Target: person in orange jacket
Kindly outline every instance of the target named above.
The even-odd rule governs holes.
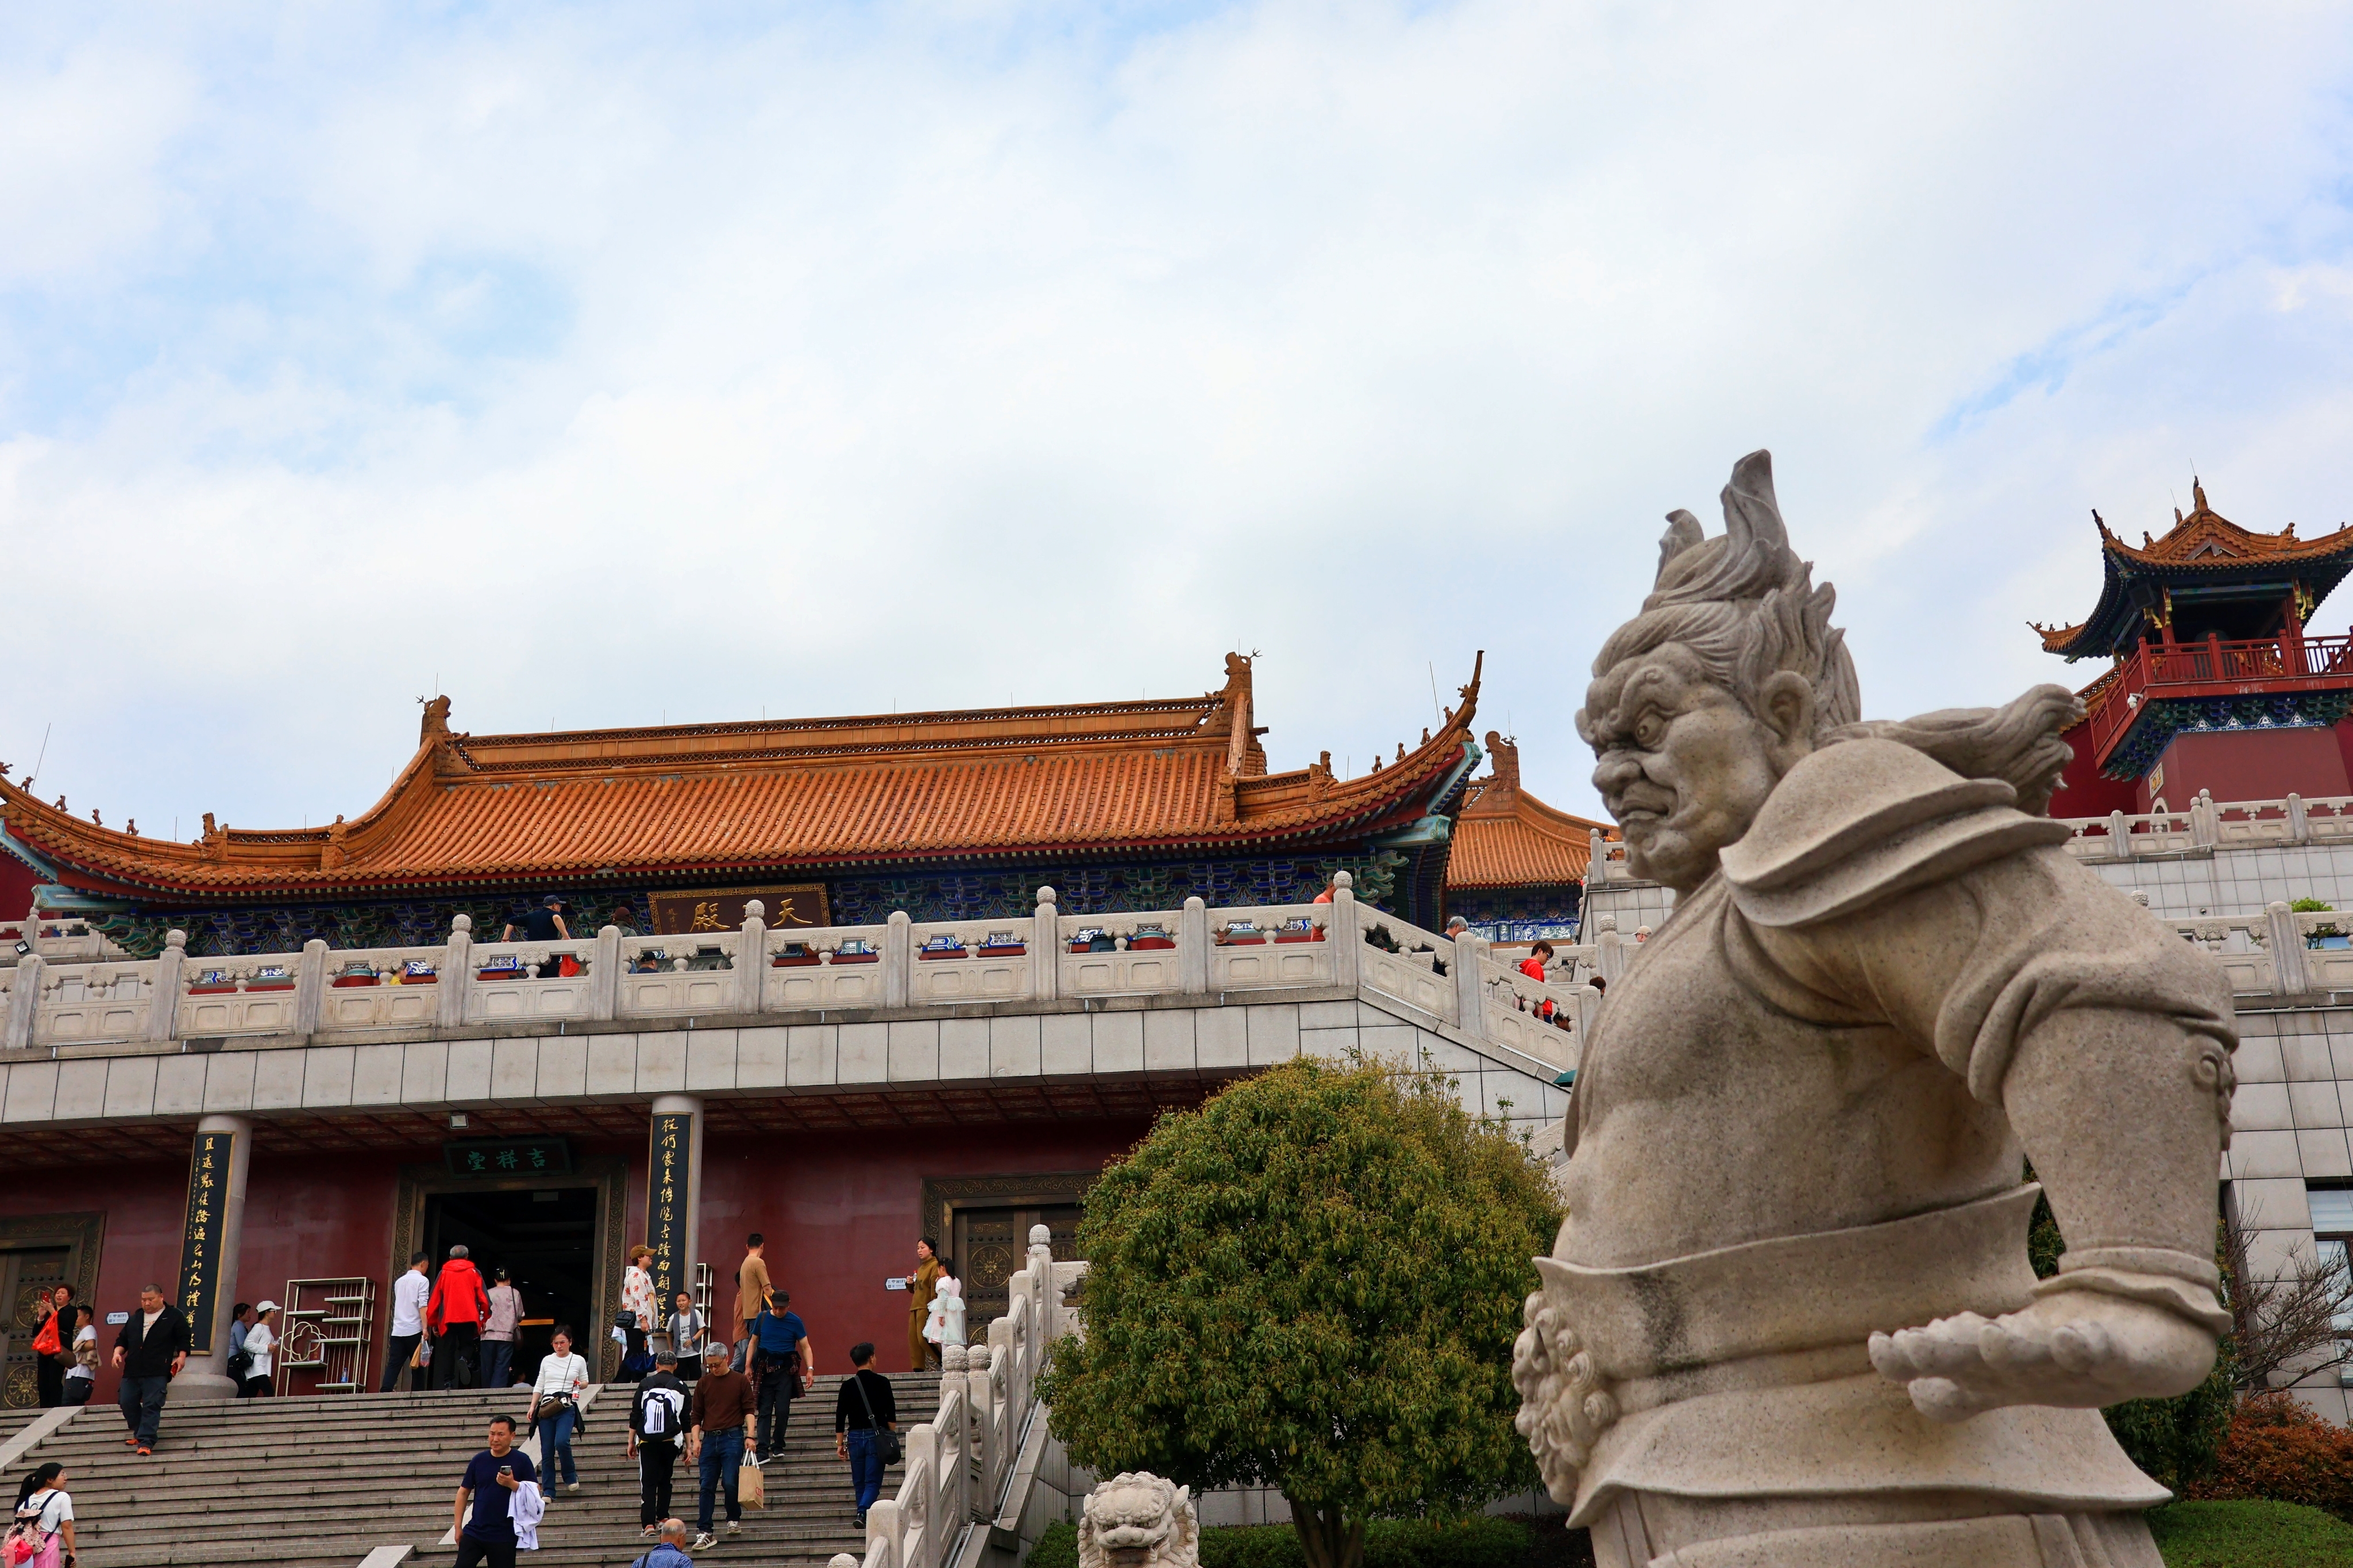
[[[440,1271],[427,1302],[426,1326],[436,1341],[430,1384],[437,1389],[471,1385],[478,1356],[480,1326],[489,1310],[488,1294],[464,1245],[451,1247],[448,1260]]]
[[[1540,983],[1546,982],[1546,963],[1555,955],[1555,948],[1547,942],[1538,941],[1534,945],[1528,957],[1520,963],[1519,970],[1525,975]],[[1553,1013],[1553,1005],[1549,1000],[1541,1004],[1540,1017],[1550,1018]]]

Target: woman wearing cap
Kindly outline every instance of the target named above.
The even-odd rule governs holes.
[[[246,1333],[245,1349],[251,1359],[239,1392],[239,1398],[271,1396],[276,1336],[275,1321],[278,1306],[274,1301],[265,1300],[257,1304],[255,1321]]]

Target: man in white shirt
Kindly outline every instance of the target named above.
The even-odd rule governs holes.
[[[386,1356],[379,1392],[391,1392],[424,1335],[424,1312],[431,1292],[431,1282],[427,1271],[430,1255],[420,1250],[412,1256],[410,1268],[392,1287],[393,1306]],[[412,1379],[412,1390],[422,1385],[422,1379]]]

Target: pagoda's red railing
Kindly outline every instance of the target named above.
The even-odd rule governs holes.
[[[2102,764],[2132,727],[2145,703],[2153,699],[2188,699],[2337,689],[2353,686],[2353,637],[2295,637],[2245,641],[2207,640],[2169,645],[2144,644],[2119,665],[2113,683],[2086,722],[2096,762]]]

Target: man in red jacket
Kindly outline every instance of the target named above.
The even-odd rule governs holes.
[[[463,1244],[451,1247],[448,1260],[438,1274],[427,1306],[427,1329],[436,1337],[430,1386],[439,1389],[471,1385],[479,1345],[480,1325],[489,1311],[488,1295]]]

